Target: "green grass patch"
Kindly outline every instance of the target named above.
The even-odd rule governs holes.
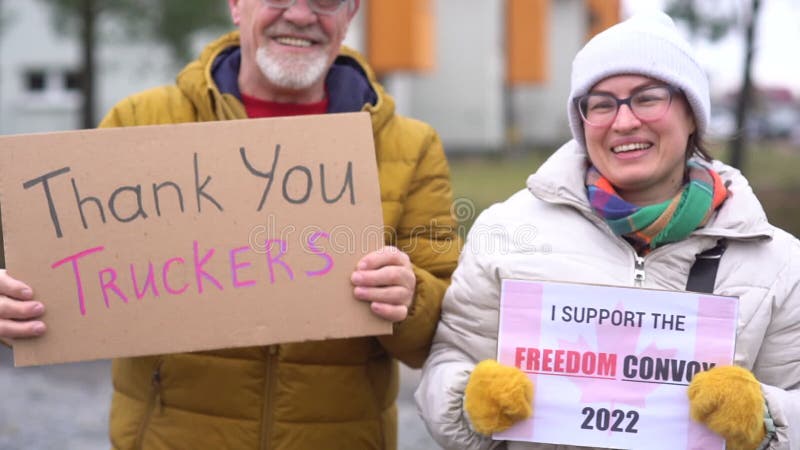
[[[502,201],[512,194],[524,188],[529,175],[536,171],[548,155],[535,152],[530,152],[523,155],[512,157],[479,157],[473,156],[450,159],[450,167],[453,179],[453,189],[457,198],[470,200],[482,209],[496,202]]]
[[[515,192],[526,188],[527,177],[534,172],[549,155],[537,152],[528,152],[522,155],[508,156],[462,156],[450,159],[451,173],[455,199],[457,205],[470,205],[463,210],[470,212],[458,214],[464,229],[468,229],[474,220],[480,212],[494,203],[503,201]]]
[[[744,159],[745,164],[743,172],[749,181],[766,212],[771,223],[795,235],[800,236],[800,183],[800,148],[785,143],[775,142],[768,143],[753,143],[748,146]],[[725,161],[729,159],[726,151],[714,152],[721,160]]]
[[[519,155],[510,156],[493,154],[484,156],[473,155],[452,157],[450,161],[452,180],[455,197],[461,205],[468,204],[473,212],[459,215],[464,230],[468,229],[478,214],[493,203],[502,201],[526,186],[527,177],[537,169],[550,153],[542,151],[530,151]],[[746,166],[744,172],[762,203],[772,223],[796,235],[800,235],[800,167],[800,149],[779,143],[749,144],[745,159]],[[712,153],[725,162],[729,159],[719,143],[711,146]]]

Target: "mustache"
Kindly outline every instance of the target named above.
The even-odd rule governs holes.
[[[328,43],[329,39],[318,24],[311,24],[307,26],[300,26],[287,22],[279,22],[270,26],[264,31],[267,38],[285,35],[292,35],[301,36],[307,39],[322,43]]]

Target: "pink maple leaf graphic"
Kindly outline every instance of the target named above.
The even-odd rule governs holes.
[[[617,354],[618,356],[615,378],[622,378],[620,373],[623,358],[628,355],[645,356],[656,358],[669,358],[677,355],[677,349],[659,349],[652,341],[642,352],[636,353],[637,346],[641,332],[641,327],[635,327],[615,326],[608,323],[595,326],[597,349],[590,348],[583,335],[579,336],[577,342],[573,342],[559,339],[559,345],[560,349],[582,352],[589,352]],[[632,382],[625,390],[611,390],[607,388],[608,379],[571,377],[568,379],[581,390],[581,403],[611,402],[612,408],[617,402],[635,407],[645,407],[647,397],[655,390],[659,388],[660,384]],[[616,309],[625,311],[623,305],[618,304]]]

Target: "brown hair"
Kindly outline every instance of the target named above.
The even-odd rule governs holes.
[[[705,143],[701,137],[699,137],[697,132],[695,132],[690,134],[687,145],[686,159],[688,159],[695,155],[709,162],[713,159],[708,150]]]

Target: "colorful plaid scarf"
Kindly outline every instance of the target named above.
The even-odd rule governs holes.
[[[640,207],[627,202],[618,195],[611,183],[598,172],[592,165],[587,172],[586,183],[590,204],[596,213],[604,218],[614,233],[627,239],[635,248],[638,254],[643,255],[660,246],[684,239],[693,231],[707,222],[711,215],[724,201],[727,196],[727,190],[717,173],[691,161],[688,164],[689,181],[673,198],[662,203]]]

